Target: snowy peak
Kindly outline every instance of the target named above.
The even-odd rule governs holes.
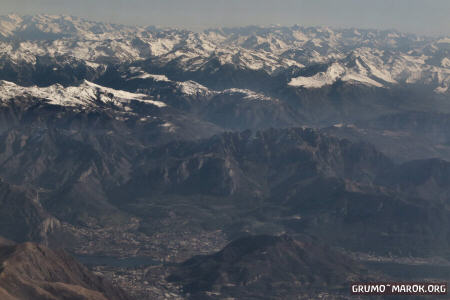
[[[186,81],[184,82],[176,82],[176,85],[178,89],[181,93],[186,95],[189,96],[209,96],[215,94],[206,87],[194,81]]]
[[[300,87],[309,88],[319,88],[324,86],[333,84],[341,75],[345,73],[345,68],[338,63],[334,63],[324,72],[319,72],[312,76],[306,77],[301,76],[294,78],[292,78],[288,85],[296,87],[296,86]]]
[[[385,86],[380,82],[384,82],[378,77],[373,75],[371,71],[371,66],[363,63],[358,59],[354,61],[354,66],[350,68],[340,63],[334,63],[324,72],[320,72],[312,76],[306,77],[301,76],[292,79],[289,83],[290,86],[295,86],[307,88],[319,88],[324,86],[331,85],[338,80],[351,83],[360,84],[371,86],[380,87]],[[374,73],[383,73],[378,70],[374,68]]]
[[[148,95],[142,94],[132,93],[100,86],[89,81],[85,81],[78,86],[63,87],[62,85],[57,84],[47,87],[39,87],[35,86],[27,87],[20,86],[8,81],[0,81],[0,98],[3,102],[18,97],[44,99],[46,103],[54,105],[69,107],[78,107],[83,108],[103,106],[107,105],[119,108],[125,108],[131,101],[137,101],[147,103],[161,108],[167,105],[163,102],[151,100]]]
[[[423,55],[417,56],[384,50],[374,49],[365,47],[353,50],[345,57],[330,64],[326,71],[317,73],[311,76],[301,76],[290,79],[289,85],[307,88],[318,88],[323,86],[330,85],[339,80],[346,82],[366,85],[378,87],[387,87],[398,84],[411,84],[418,83],[432,85],[436,86],[436,92],[441,92],[449,86],[450,82],[450,70],[446,65],[445,58],[440,66],[435,66],[427,64],[428,56]]]
[[[246,89],[242,89],[232,88],[233,89],[228,89],[223,91],[223,94],[228,95],[237,95],[241,96],[244,100],[263,101],[276,101],[276,100],[261,93],[258,93],[254,91]]]

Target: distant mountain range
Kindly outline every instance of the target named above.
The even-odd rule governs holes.
[[[430,38],[390,31],[349,29],[339,30],[317,27],[251,27],[210,30],[198,33],[181,30],[157,30],[153,28],[130,27],[98,23],[67,16],[25,16],[9,15],[0,18],[1,60],[3,68],[12,67],[10,63],[21,64],[33,70],[42,64],[54,63],[55,75],[67,68],[77,68],[88,75],[98,76],[105,72],[108,64],[136,63],[146,61],[146,68],[160,71],[162,67],[181,74],[165,74],[171,79],[185,80],[188,74],[202,72],[200,83],[205,84],[207,80],[204,76],[229,68],[251,73],[258,72],[271,76],[284,75],[287,85],[296,87],[317,88],[340,81],[377,87],[417,84],[427,85],[438,93],[446,93],[450,81],[449,38]],[[153,75],[140,73],[140,78]]]

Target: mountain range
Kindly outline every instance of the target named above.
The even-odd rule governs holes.
[[[39,261],[33,268],[51,267],[48,258],[34,255],[45,252],[56,261],[67,259],[50,249],[63,248],[77,257],[101,257],[120,262],[144,257],[153,259],[158,266],[119,267],[96,264],[92,270],[122,284],[131,297],[155,299],[180,299],[197,296],[215,300],[215,293],[243,299],[278,299],[281,295],[315,297],[323,292],[334,299],[345,297],[345,278],[361,279],[376,275],[370,270],[365,273],[361,257],[400,262],[446,262],[450,259],[449,246],[450,99],[450,38],[417,36],[391,30],[335,29],[323,27],[277,26],[210,29],[200,32],[152,27],[135,27],[95,22],[76,17],[43,15],[30,16],[8,15],[0,18],[0,235],[16,243],[39,243],[8,246],[8,254],[23,250]],[[70,283],[97,292],[104,287],[76,280]],[[0,267],[0,292],[28,300],[2,285]],[[278,293],[267,295],[266,287],[279,283]],[[318,264],[322,267],[309,277],[302,275]],[[36,286],[52,286],[52,278],[46,278]],[[261,263],[270,266],[263,270],[257,266]],[[65,267],[58,275],[72,271]],[[70,264],[83,268],[70,258]]]

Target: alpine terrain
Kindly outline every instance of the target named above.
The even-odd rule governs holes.
[[[416,280],[449,281],[450,268],[450,37],[427,37],[390,30],[336,29],[325,27],[280,26],[224,28],[195,31],[99,23],[72,16],[37,15],[31,16],[8,15],[0,17],[0,237],[0,299],[319,299],[350,299],[350,282]]]

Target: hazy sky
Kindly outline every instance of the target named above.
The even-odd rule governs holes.
[[[198,30],[207,27],[280,24],[285,25],[299,24],[304,25],[324,25],[338,27],[384,28],[395,28],[403,31],[423,34],[450,35],[450,0],[277,0],[126,0],[0,0],[0,14],[16,13],[23,14],[35,14],[39,13],[56,14],[66,14],[85,17],[89,19],[136,25],[156,25],[182,27]]]

